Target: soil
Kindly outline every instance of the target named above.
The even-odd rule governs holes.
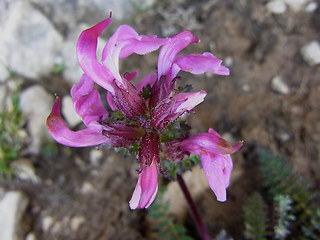
[[[244,140],[244,146],[240,151],[233,155],[234,167],[243,173],[228,189],[228,202],[219,204],[209,188],[202,196],[197,198],[197,202],[212,237],[225,228],[228,235],[236,239],[242,239],[244,226],[241,215],[241,207],[249,193],[256,189],[258,176],[255,167],[255,150],[259,147],[269,148],[275,155],[283,156],[289,160],[298,174],[309,180],[312,185],[320,187],[320,160],[319,156],[320,130],[320,71],[319,67],[310,67],[303,59],[300,53],[302,46],[315,39],[320,39],[320,8],[310,14],[303,10],[296,12],[289,9],[281,15],[273,15],[266,10],[266,1],[244,0],[204,1],[180,0],[158,5],[154,8],[137,13],[131,24],[139,33],[163,35],[165,30],[170,36],[188,28],[201,39],[201,43],[190,45],[183,53],[211,51],[219,58],[232,57],[231,76],[194,75],[183,73],[180,84],[193,84],[196,90],[204,89],[208,94],[205,100],[189,118],[194,133],[205,132],[211,127],[221,133],[230,133],[235,140]],[[66,239],[70,240],[151,239],[152,231],[146,210],[130,211],[128,204],[137,179],[135,170],[138,166],[132,156],[125,158],[121,154],[102,148],[104,158],[94,163],[89,161],[89,151],[94,148],[80,149],[63,147],[57,144],[52,147],[53,151],[39,156],[29,156],[42,183],[33,184],[14,179],[9,183],[3,183],[9,189],[20,189],[26,193],[30,199],[28,213],[29,231],[34,231],[38,240]],[[126,70],[139,69],[142,77],[155,68],[157,59],[156,55],[141,57],[130,57],[122,67]],[[289,87],[289,94],[282,94],[271,88],[271,81],[278,75]],[[59,89],[59,85],[52,84],[53,79],[50,84],[44,80],[44,86],[52,91],[62,95],[69,91]],[[198,239],[189,216],[183,221],[191,235]],[[50,216],[53,224],[44,232],[43,219]],[[79,216],[83,221],[78,229],[74,225]],[[112,27],[118,27],[116,20]],[[130,59],[134,66],[129,65]]]

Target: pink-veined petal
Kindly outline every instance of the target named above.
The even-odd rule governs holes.
[[[193,154],[195,154],[200,155],[203,151],[208,153],[217,154],[231,154],[235,152],[243,145],[243,141],[239,141],[236,145],[232,146],[224,139],[220,137],[220,135],[215,132],[215,131],[211,129],[210,128],[209,133],[200,133],[193,136],[189,138],[184,140],[180,143],[180,147],[185,151],[187,151]]]
[[[113,100],[112,94],[109,92],[107,94],[107,101],[112,111],[118,110],[117,109],[117,108]]]
[[[158,189],[158,173],[157,166],[155,162],[153,162],[149,167],[145,167],[141,173],[139,174],[139,178],[134,191],[131,199],[129,203],[130,208],[133,210],[135,209],[148,208],[154,200],[156,196]]]
[[[156,81],[157,80],[157,76],[156,73],[152,73],[150,74],[144,78],[137,84],[136,88],[139,92],[145,87],[149,84],[152,87]]]
[[[70,93],[73,98],[77,96],[84,96],[88,94],[93,90],[94,86],[94,81],[89,77],[85,74],[83,74],[80,79],[78,83],[78,84],[72,86]]]
[[[202,163],[204,173],[206,177],[210,187],[213,191],[215,194],[217,198],[217,200],[222,202],[226,201],[226,188],[229,184],[232,167],[232,161],[230,155],[217,155],[211,154],[203,153],[199,155]]]
[[[180,93],[176,95],[173,97],[175,101],[174,112],[177,113],[184,113],[185,111],[189,111],[191,110],[203,101],[207,93],[205,91],[201,90],[200,92],[186,93]]]
[[[108,113],[103,106],[101,101],[100,96],[97,90],[93,88],[93,81],[88,76],[84,74],[81,78],[78,84],[73,86],[71,90],[71,94],[74,106],[75,112],[79,115],[86,126],[87,126],[93,121],[97,121],[102,120],[108,117]]]
[[[68,146],[75,147],[81,147],[92,146],[101,144],[105,143],[109,143],[109,139],[102,135],[102,127],[98,124],[91,124],[85,129],[77,131],[72,131],[67,127],[60,114],[60,99],[58,96],[52,108],[51,112],[47,118],[46,123],[50,133],[55,140],[60,143]]]
[[[210,72],[214,74],[228,75],[225,73],[229,73],[228,69],[226,67],[222,66],[221,67],[222,60],[219,59],[215,57],[212,53],[207,52],[203,54],[191,54],[184,56],[177,56],[175,63],[181,70],[189,72],[195,74],[202,74],[206,72]]]
[[[115,78],[112,73],[108,68],[104,66],[97,60],[96,53],[98,37],[102,32],[111,22],[111,18],[108,18],[90,28],[82,32],[78,40],[77,49],[77,55],[78,61],[81,67],[86,74],[98,84],[109,91],[113,92],[113,79]]]
[[[141,55],[144,55],[156,50],[162,45],[169,41],[169,39],[166,39],[158,38],[154,35],[150,36],[141,35],[137,37],[130,39],[123,49],[121,51],[120,55],[120,59],[124,58],[134,53]]]
[[[191,43],[194,43],[199,42],[199,39],[190,32],[188,31],[184,31],[172,37],[167,43],[162,46],[159,54],[158,67],[158,79],[160,79],[160,77],[164,75],[169,76],[169,81],[170,81],[176,76],[169,73],[171,72],[171,68],[174,62],[176,56],[180,51],[186,47]]]

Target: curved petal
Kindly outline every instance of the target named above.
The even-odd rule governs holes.
[[[174,112],[175,113],[179,113],[183,114],[185,111],[189,111],[191,110],[203,101],[207,93],[205,91],[201,90],[200,92],[186,93],[180,93],[176,95],[173,97],[175,101]]]
[[[215,57],[212,53],[207,52],[203,54],[191,54],[184,56],[177,56],[176,60],[175,62],[181,70],[189,72],[195,74],[202,74],[206,72],[210,72],[214,74],[229,75],[229,71],[227,67],[221,66],[222,60],[219,59]]]
[[[109,143],[109,139],[102,135],[102,126],[92,124],[87,128],[82,130],[76,131],[71,131],[66,125],[61,117],[60,112],[60,99],[61,98],[57,97],[51,112],[47,118],[46,123],[50,133],[55,140],[60,143],[68,146],[75,147],[82,147],[98,145],[104,143]]]
[[[77,49],[76,51],[79,64],[85,73],[98,84],[109,91],[113,93],[113,79],[115,78],[112,72],[107,68],[99,63],[96,56],[97,42],[99,36],[102,32],[111,22],[111,18],[108,18],[103,21],[88,29],[82,32],[78,40]]]
[[[150,36],[141,35],[137,37],[130,39],[126,45],[121,51],[120,55],[120,59],[124,58],[134,53],[141,55],[144,55],[156,50],[162,45],[169,41],[169,39],[164,39],[158,38],[154,35]]]
[[[232,146],[224,139],[220,137],[220,135],[213,130],[211,129],[210,128],[209,133],[200,133],[193,136],[189,138],[184,140],[180,143],[180,147],[185,151],[187,151],[193,154],[195,154],[199,155],[204,152],[214,154],[231,154],[235,152],[243,145],[243,141],[239,141],[236,145]]]
[[[97,121],[102,120],[108,117],[108,113],[103,106],[101,101],[100,96],[97,90],[93,88],[93,81],[89,77],[84,74],[81,78],[78,84],[73,86],[71,90],[71,93],[75,111],[80,116],[82,120],[87,127],[92,121]]]
[[[73,98],[77,96],[83,96],[88,94],[93,90],[94,86],[94,81],[89,77],[85,74],[83,74],[80,79],[78,83],[72,87],[70,92],[72,97]]]
[[[131,199],[129,203],[130,208],[133,210],[135,209],[148,208],[154,200],[156,196],[158,189],[158,173],[157,166],[155,162],[154,162],[148,167],[144,167],[143,171],[139,174],[139,178],[134,191]]]
[[[156,73],[152,73],[150,74],[144,78],[137,84],[136,88],[139,92],[145,87],[149,84],[152,87],[156,81],[157,80],[157,76]]]
[[[158,78],[159,80],[161,76],[170,74],[168,82],[169,81],[171,81],[175,76],[170,73],[173,64],[176,56],[180,51],[186,47],[191,43],[194,43],[199,42],[199,39],[190,32],[188,31],[184,31],[174,36],[165,44],[162,47],[159,54],[158,67]]]
[[[232,167],[233,167],[232,162],[230,155],[217,155],[202,153],[200,156],[204,172],[211,189],[212,189],[216,196],[218,201],[222,201],[222,202],[226,201],[226,188],[228,187],[230,179]]]

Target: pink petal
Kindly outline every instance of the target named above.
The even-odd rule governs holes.
[[[217,58],[212,54],[207,52],[203,54],[192,54],[184,56],[178,56],[176,61],[175,64],[177,64],[181,70],[189,72],[195,74],[202,74],[206,72],[210,72],[214,74],[218,74],[227,75],[226,72],[228,69],[222,66],[221,67],[222,60],[221,60]]]
[[[191,110],[203,101],[207,93],[205,91],[201,90],[200,92],[186,93],[180,93],[176,95],[173,97],[176,103],[174,108],[175,108],[174,112],[177,113],[184,113],[185,111],[189,111]]]
[[[139,84],[137,84],[136,88],[139,92],[145,87],[149,84],[152,87],[156,81],[157,79],[157,75],[154,73],[152,73],[150,74],[143,79],[141,80]]]
[[[158,78],[159,80],[161,76],[170,74],[169,80],[170,82],[175,76],[170,73],[171,71],[172,66],[175,60],[176,55],[183,49],[189,45],[190,43],[194,43],[199,42],[199,39],[190,32],[188,31],[184,31],[174,36],[165,44],[162,47],[159,54],[158,67]]]
[[[112,111],[118,110],[117,109],[117,108],[113,100],[112,94],[109,92],[107,94],[107,101]]]
[[[148,208],[154,200],[156,196],[158,189],[158,173],[157,166],[155,162],[153,162],[149,167],[145,167],[141,173],[139,174],[139,178],[134,191],[131,199],[129,203],[130,208],[133,210],[135,209]]]
[[[73,86],[71,90],[72,99],[74,104],[74,108],[77,113],[82,119],[87,127],[92,121],[97,121],[102,120],[108,117],[108,113],[102,104],[99,94],[97,90],[93,88],[93,81],[89,77],[84,74],[81,78],[78,84]]]
[[[119,59],[127,57],[133,53],[143,55],[149,53],[158,49],[163,44],[169,40],[167,39],[160,39],[155,36],[147,36],[139,35],[134,29],[129,26],[125,25],[121,25],[109,40],[103,51],[102,58],[102,62],[105,66],[109,68],[111,72],[114,76],[117,81],[122,82],[119,73]]]
[[[156,50],[162,45],[169,41],[169,39],[165,39],[157,38],[157,36],[148,36],[140,35],[139,37],[133,38],[129,40],[127,45],[121,50],[120,57],[121,59],[126,57],[134,53],[141,55],[144,55]]]
[[[86,74],[98,84],[109,91],[113,92],[113,81],[114,77],[111,71],[107,68],[100,64],[97,59],[96,54],[97,45],[98,37],[102,32],[111,22],[111,18],[109,18],[82,32],[78,40],[77,49],[77,53],[78,61],[81,67]]]
[[[47,118],[46,123],[50,133],[55,140],[60,143],[68,146],[75,147],[81,147],[92,146],[101,144],[105,143],[109,143],[109,139],[102,135],[102,127],[98,124],[91,124],[85,129],[77,131],[71,131],[66,125],[61,117],[60,112],[60,99],[58,96],[52,108],[51,112]]]
[[[185,151],[187,151],[193,154],[197,154],[199,155],[203,152],[215,154],[229,154],[233,153],[239,149],[242,146],[243,142],[239,141],[236,145],[232,146],[224,139],[219,136],[214,130],[214,133],[210,132],[211,128],[208,133],[200,133],[193,136],[189,138],[184,140],[180,143],[180,147]]]
[[[72,97],[79,96],[83,96],[88,94],[93,90],[94,86],[94,81],[85,74],[83,74],[80,79],[78,84],[77,84],[72,87],[70,92]]]
[[[222,202],[226,201],[226,188],[229,184],[232,167],[232,161],[230,155],[217,155],[202,153],[200,156],[204,172],[211,189],[212,189],[215,194],[217,198],[217,200]]]

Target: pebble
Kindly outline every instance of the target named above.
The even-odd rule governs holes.
[[[271,88],[275,91],[282,94],[286,94],[285,95],[290,93],[290,90],[288,86],[281,78],[282,77],[277,76],[273,78],[271,82]]]
[[[315,11],[318,7],[318,3],[316,2],[311,2],[309,3],[308,3],[305,9],[305,11],[311,13]]]
[[[320,64],[320,45],[319,41],[314,40],[305,45],[301,48],[301,53],[303,58],[310,66],[314,66]]]
[[[307,0],[283,0],[289,7],[292,11],[296,12],[302,10],[304,5],[306,4]]]
[[[75,216],[71,219],[70,224],[70,226],[72,231],[77,231],[79,229],[80,225],[84,223],[86,219],[84,218],[86,217],[80,216]]]
[[[3,196],[0,200],[0,239],[7,240],[23,240],[23,224],[22,220],[26,210],[29,200],[22,192],[18,191],[10,191],[3,194]]]
[[[24,76],[37,80],[42,76],[46,76],[54,69],[55,63],[55,56],[57,55],[63,41],[62,37],[45,15],[36,9],[27,1],[15,1],[7,5],[9,6],[5,13],[5,18],[0,29],[0,60],[4,66],[9,66],[11,70]]]
[[[68,96],[63,97],[62,102],[62,113],[70,127],[74,127],[78,124],[82,122],[81,118],[77,115],[74,109],[73,101],[71,96],[67,95]]]
[[[268,2],[266,6],[268,11],[271,13],[276,14],[283,14],[287,9],[287,7],[285,3],[283,2],[285,1],[279,0],[273,0],[269,2]]]
[[[48,131],[46,126],[45,121],[51,110],[53,103],[53,96],[47,92],[44,88],[39,85],[35,85],[28,88],[21,93],[19,101],[22,113],[26,116],[28,129],[31,136],[30,138],[31,142],[28,149],[29,153],[38,154],[44,139],[52,139]]]
[[[38,183],[40,182],[40,178],[36,175],[34,166],[32,164],[28,159],[20,159],[11,163],[11,168],[15,170],[15,175],[20,179],[29,181],[33,183]]]

